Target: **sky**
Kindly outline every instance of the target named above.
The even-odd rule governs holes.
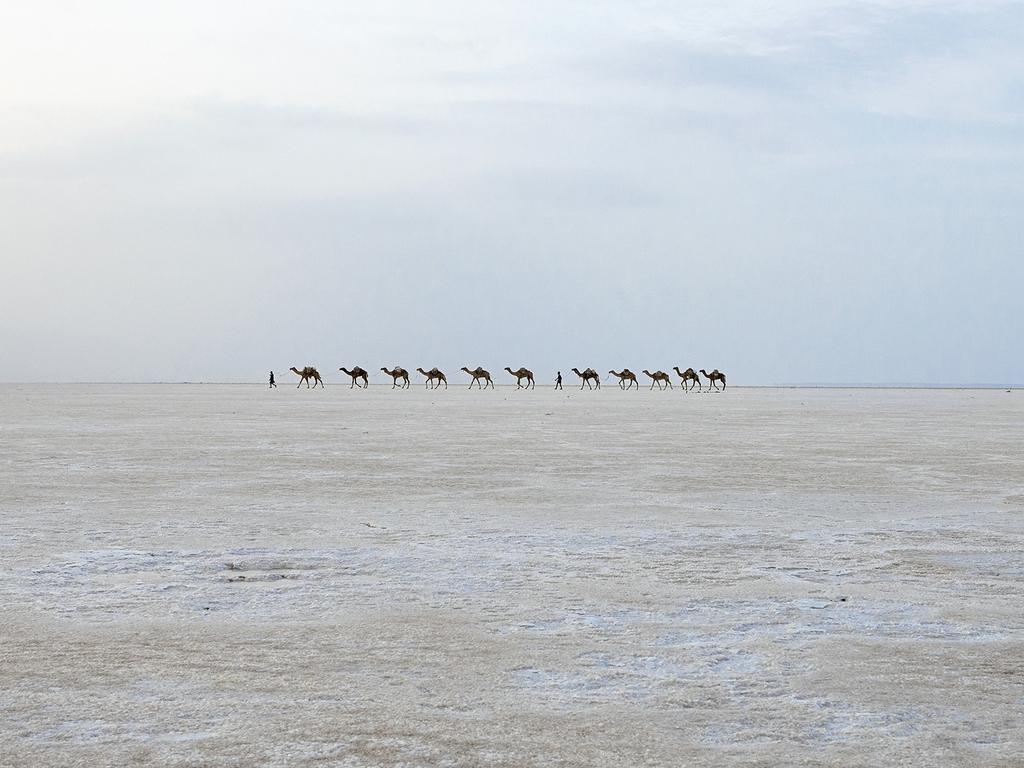
[[[734,384],[815,383],[1024,384],[1024,3],[1001,0],[808,0],[371,2],[52,2],[0,4],[0,286],[0,381],[253,381],[311,363],[339,382],[338,366],[442,367],[458,382],[457,367],[531,367],[542,383],[571,368],[720,368]]]

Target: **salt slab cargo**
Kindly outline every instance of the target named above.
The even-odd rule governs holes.
[[[1024,395],[1000,390],[736,389],[716,394],[566,390],[352,390],[329,383],[326,391],[234,385],[62,385],[0,386],[0,764],[13,768],[48,766],[1019,766],[1024,753]]]

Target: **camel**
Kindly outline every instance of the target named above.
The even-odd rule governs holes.
[[[706,377],[709,381],[709,387],[719,390],[715,381],[721,381],[723,392],[726,387],[726,378],[725,374],[720,372],[715,368],[711,373],[707,373],[704,369],[700,369],[700,373]]]
[[[642,372],[647,376],[652,379],[651,390],[657,383],[659,390],[665,389],[664,388],[663,384],[667,384],[669,389],[673,388],[669,375],[661,370],[652,373],[645,369]]]
[[[690,385],[691,389],[694,383],[699,391],[701,390],[701,383],[698,374],[691,368],[689,368],[685,371],[680,371],[679,366],[674,366],[674,369],[681,378],[681,385],[685,391],[689,391],[687,384],[687,382],[694,382]]]
[[[428,387],[433,382],[433,388],[438,387],[442,381],[447,389],[448,385],[445,374],[436,367],[433,367],[430,371],[426,371],[421,368],[416,369],[419,373],[426,377],[425,387]]]
[[[525,378],[528,381],[524,388],[530,388],[532,384],[535,389],[535,383],[532,371],[522,367],[515,371],[514,371],[509,367],[505,367],[504,370],[505,370],[517,378],[517,389],[521,388],[521,380]]]
[[[468,388],[471,388],[475,382],[480,389],[485,388],[488,384],[493,390],[494,386],[489,372],[478,366],[476,369],[472,370],[465,366],[460,369],[472,376],[472,381]],[[481,385],[480,382],[481,378],[485,381],[487,385]]]
[[[389,370],[383,366],[380,370],[393,378],[393,389],[398,386],[398,380],[403,380],[404,382],[401,388],[408,388],[410,384],[408,372],[403,368],[396,366],[393,370]]]
[[[290,370],[300,376],[300,380],[298,386],[299,388],[304,381],[307,385],[307,388],[310,388],[310,380],[314,380],[313,389],[318,382],[323,389],[324,384],[320,375],[315,367],[307,366],[300,370],[295,367],[291,367]]]
[[[582,390],[585,386],[593,390],[590,380],[593,379],[597,386],[597,389],[600,389],[600,380],[599,376],[595,370],[591,368],[587,368],[585,371],[581,372],[576,368],[570,369],[579,377],[584,381],[580,388]]]
[[[360,386],[363,388],[368,388],[368,375],[367,371],[356,365],[351,371],[343,367],[339,368],[340,371],[351,377],[351,382],[350,389],[355,386]],[[363,383],[362,385],[357,385],[358,379],[362,379]]]
[[[628,368],[624,368],[620,374],[610,369],[609,374],[614,375],[619,378],[619,386],[623,389],[628,389],[634,385],[636,385],[639,390],[637,379],[635,375]],[[627,380],[630,384],[626,384]]]

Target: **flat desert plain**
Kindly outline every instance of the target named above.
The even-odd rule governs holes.
[[[277,391],[254,385],[58,385],[0,386],[0,765],[11,768],[50,766],[1023,766],[1024,751],[1024,393],[993,390],[735,389],[720,394],[603,390],[466,391],[464,382],[446,391],[353,390],[329,381],[326,391],[298,390],[286,380]]]

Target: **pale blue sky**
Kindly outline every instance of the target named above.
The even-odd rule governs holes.
[[[247,2],[7,3],[0,14],[0,86],[0,380],[251,380],[307,362],[333,372],[341,365],[533,367],[542,381],[571,367],[721,367],[735,383],[819,382],[1024,383],[1022,215],[1024,208],[1024,3],[979,0],[804,1],[421,3]]]

